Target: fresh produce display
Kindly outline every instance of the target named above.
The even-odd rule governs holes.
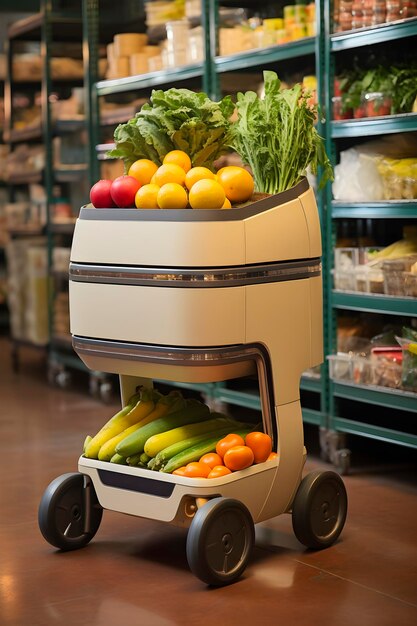
[[[388,63],[384,65],[378,64],[371,69],[357,67],[341,73],[335,80],[333,105],[334,103],[333,119],[337,120],[353,118],[362,118],[412,112],[417,103],[417,65],[415,61],[403,66],[398,65],[394,66]]]
[[[238,421],[224,414],[210,411],[204,403],[194,399],[185,400],[179,391],[173,391],[164,396],[154,389],[142,388],[129,399],[127,405],[107,422],[94,437],[87,435],[83,448],[83,456],[117,464],[121,464],[193,478],[217,478],[249,467],[254,464],[277,459],[277,454],[272,451],[272,441],[268,434],[254,430],[253,425]]]
[[[174,150],[180,150],[186,153],[194,166],[204,166],[212,169],[213,162],[227,150],[227,136],[234,107],[230,95],[215,103],[204,93],[196,93],[187,89],[172,88],[166,91],[153,89],[149,103],[144,104],[134,118],[116,128],[114,135],[116,147],[108,153],[110,157],[124,159],[126,172],[136,160],[146,158],[160,166],[168,153]]]
[[[101,447],[108,443],[111,440],[133,426],[139,424],[143,426],[167,413],[180,410],[185,407],[185,402],[182,397],[178,392],[171,392],[168,396],[164,397],[154,390],[144,388],[130,398],[127,405],[107,422],[93,438],[85,444],[85,456],[89,458],[98,458]]]
[[[229,209],[249,201],[255,192],[275,194],[294,186],[305,174],[308,166],[315,175],[319,165],[324,169],[321,184],[332,177],[332,170],[324,149],[324,145],[314,126],[317,115],[317,105],[312,102],[311,93],[300,84],[290,89],[281,89],[281,84],[275,72],[265,71],[264,76],[264,96],[260,97],[254,92],[238,93],[237,120],[231,121],[235,107],[228,95],[219,102],[211,101],[205,93],[195,93],[186,89],[153,90],[150,103],[145,103],[134,118],[116,128],[114,135],[116,147],[107,154],[111,157],[123,159],[126,174],[113,181],[100,181],[91,189],[90,200],[96,209],[110,207],[148,209]],[[215,171],[214,162],[229,149],[235,150],[245,165],[251,169],[230,165]]]
[[[314,125],[317,117],[317,107],[310,103],[310,93],[297,84],[292,89],[280,89],[281,84],[276,73],[271,71],[264,71],[264,98],[259,97],[255,92],[238,93],[237,107],[238,119],[231,127],[229,144],[240,156],[245,164],[249,165],[253,174],[257,191],[273,194],[289,189],[299,182],[309,165],[313,174],[317,174],[319,165],[324,169],[320,185],[332,179],[332,168],[325,151],[323,139],[319,135]]]

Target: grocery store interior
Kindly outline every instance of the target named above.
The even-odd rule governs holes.
[[[1,0],[0,9],[0,434],[4,446],[0,462],[0,553],[0,625],[5,626],[107,626],[115,620],[137,626],[204,626],[220,620],[224,626],[259,624],[412,626],[417,618],[417,0],[121,0]]]

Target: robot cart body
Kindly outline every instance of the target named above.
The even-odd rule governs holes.
[[[253,539],[253,524],[293,509],[294,530],[299,539],[312,547],[324,547],[335,541],[343,526],[346,513],[346,493],[338,475],[326,471],[307,484],[301,480],[305,456],[299,389],[301,372],[322,362],[322,300],[320,227],[315,199],[306,179],[290,190],[230,211],[155,211],[82,209],[75,231],[70,265],[70,314],[74,348],[90,369],[119,373],[123,403],[138,384],[152,385],[154,379],[188,382],[218,382],[249,375],[258,375],[264,430],[272,437],[278,458],[219,479],[191,479],[80,458],[79,470],[92,484],[100,507],[190,527],[187,554],[191,569],[204,581],[218,585],[233,581],[243,572]],[[337,508],[316,520],[317,497],[326,509],[330,498]],[[212,561],[203,548],[208,536],[219,537]],[[229,555],[242,552],[235,562]]]

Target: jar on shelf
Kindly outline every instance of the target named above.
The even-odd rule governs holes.
[[[401,13],[402,9],[401,0],[386,0],[386,21],[389,22],[400,20],[402,16]]]
[[[364,95],[364,100],[366,115],[366,117],[373,117],[390,115],[391,112],[392,100],[390,96],[388,96],[382,92],[369,92]]]
[[[344,111],[343,108],[342,96],[335,96],[332,98],[333,120],[336,121],[351,119],[352,117],[352,111],[351,109]]]
[[[352,29],[358,29],[364,26],[363,0],[354,0],[352,4]]]

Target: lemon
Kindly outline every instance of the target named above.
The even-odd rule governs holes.
[[[182,150],[173,150],[166,154],[163,160],[163,164],[174,164],[180,166],[186,173],[190,170],[192,166],[190,157]]]
[[[224,202],[221,208],[224,209],[229,209],[231,208],[231,204],[230,200],[226,197]]]
[[[144,184],[137,192],[135,198],[135,204],[137,208],[142,209],[158,209],[157,196],[160,189],[159,185],[151,184]]]
[[[186,190],[179,183],[165,183],[160,189],[157,195],[157,200],[158,204],[161,209],[183,209],[187,207],[188,199]]]
[[[222,208],[225,201],[225,194],[224,190],[220,184],[214,180],[210,179],[203,179],[196,182],[192,187],[189,193],[189,200],[190,204],[193,209],[218,209]]]
[[[133,177],[137,180],[143,185],[149,184],[158,167],[155,163],[148,159],[139,159],[132,164],[129,169],[128,175]]]
[[[184,184],[186,173],[179,165],[167,163],[169,164],[164,164],[157,169],[150,182],[161,187],[167,183],[176,183],[180,185]]]
[[[194,184],[200,180],[205,179],[215,179],[215,174],[205,167],[199,167],[201,166],[192,168],[188,171],[185,177],[185,184],[189,191]]]

